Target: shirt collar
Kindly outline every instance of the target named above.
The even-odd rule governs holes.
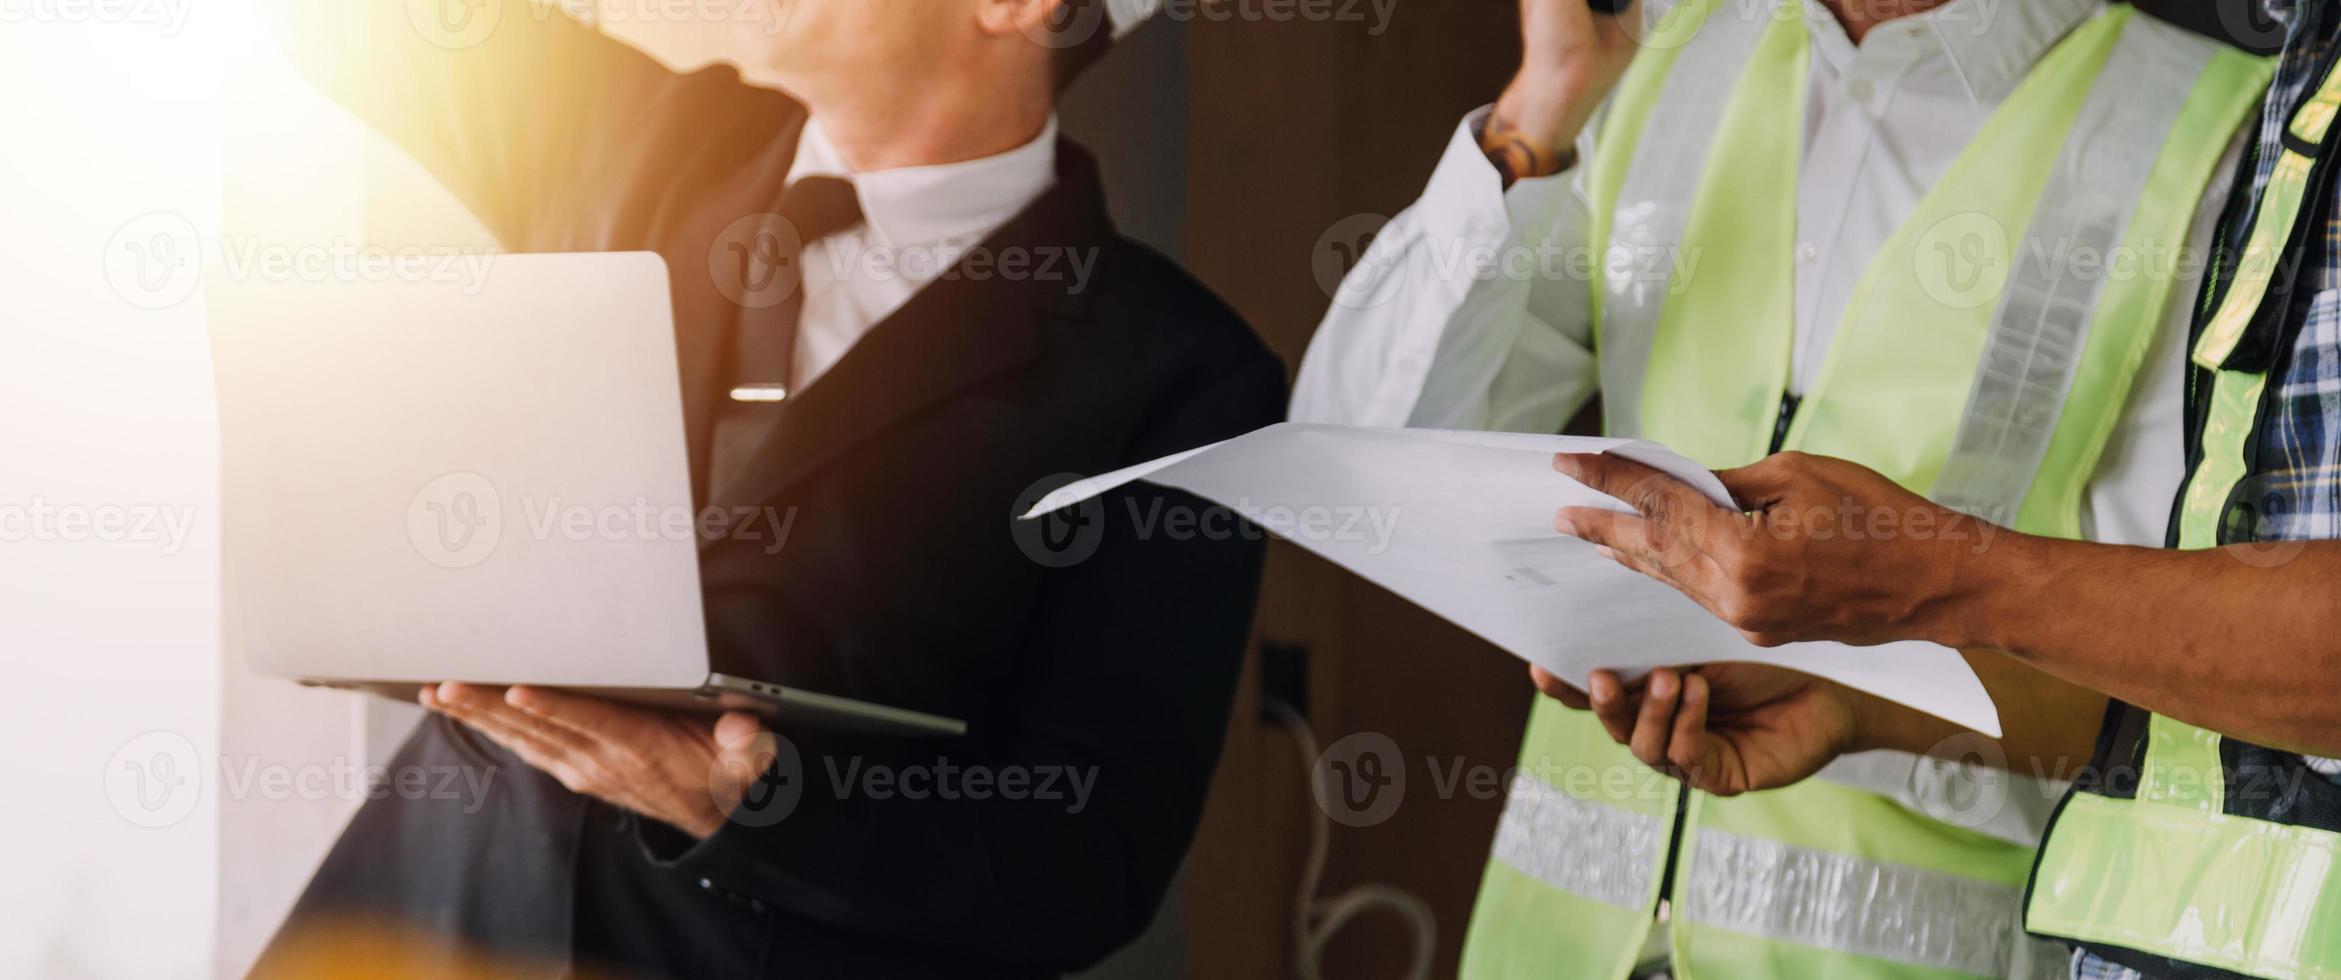
[[[2025,0],[2013,3],[1996,0],[1954,0],[1928,11],[1877,25],[1862,46],[1918,44],[1926,51],[1939,50],[1978,105],[1995,105],[2004,99],[2055,44],[2104,6],[2101,0]],[[1818,0],[1806,0],[1807,25],[1814,35],[1816,56],[1824,58],[1840,71],[1848,70],[1857,51],[1840,23]]]
[[[816,119],[806,121],[788,177],[790,184],[808,175],[836,176],[854,184],[867,225],[882,243],[897,247],[932,244],[982,237],[1004,224],[1045,192],[1055,182],[1058,123],[1053,114],[1035,140],[998,155],[955,163],[854,173]]]

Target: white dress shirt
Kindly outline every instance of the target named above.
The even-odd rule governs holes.
[[[1338,298],[1313,340],[1297,380],[1291,417],[1302,421],[1555,432],[1595,393],[1598,385],[1587,278],[1477,260],[1519,252],[1561,256],[1586,250],[1589,208],[1582,170],[1504,186],[1475,139],[1484,108],[1460,125],[1421,199],[1380,232],[1362,269],[1396,267],[1401,280]],[[1859,280],[1874,256],[2036,62],[2059,40],[2102,7],[2098,0],[1957,1],[1877,26],[1856,46],[1832,14],[1807,4],[1812,47],[1798,190],[1792,394],[1811,387]],[[2083,498],[2083,528],[2093,540],[2160,546],[2183,468],[2184,349],[2201,267],[2183,263],[2151,353]],[[1826,774],[1923,809],[1964,792],[1963,777],[1899,753],[1873,753],[1842,760]],[[2012,787],[2009,812],[1982,829],[2014,840],[2036,841],[2055,793]],[[2196,211],[2188,245],[2205,256],[2242,144],[2232,143]],[[1579,145],[1580,160],[1591,158],[1590,131]]]
[[[1057,120],[1052,116],[1037,138],[1003,154],[957,163],[854,173],[815,118],[806,124],[787,181],[818,175],[844,178],[854,185],[865,220],[859,227],[815,241],[802,254],[804,301],[797,332],[790,391],[802,390],[843,357],[861,337],[954,265],[961,256],[1040,197],[1056,180]]]

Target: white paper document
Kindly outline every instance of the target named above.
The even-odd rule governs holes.
[[[1729,496],[1710,471],[1654,443],[1634,440],[1418,429],[1372,429],[1285,422],[1240,437],[1077,482],[1043,497],[1025,518],[1073,507],[1136,479],[1180,489],[1215,502],[1580,686],[1597,667],[1637,677],[1651,668],[1723,661],[1773,663],[1829,678],[1996,737],[2001,734],[1995,707],[1971,669],[1954,650],[1921,641],[1858,648],[1840,643],[1802,643],[1767,649],[1749,643],[1686,596],[1597,555],[1590,544],[1552,530],[1553,513],[1563,506],[1627,507],[1556,472],[1549,463],[1554,452],[1611,452],[1672,474],[1728,507]]]

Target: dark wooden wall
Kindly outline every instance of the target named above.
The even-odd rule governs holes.
[[[1294,368],[1330,300],[1312,270],[1313,250],[1326,230],[1352,214],[1394,214],[1415,199],[1462,114],[1492,99],[1517,62],[1516,4],[1483,0],[1395,3],[1387,28],[1375,34],[1370,4],[1364,22],[1190,22],[1185,260],[1198,276],[1233,303]],[[1386,823],[1364,829],[1335,826],[1325,893],[1375,881],[1401,887],[1426,898],[1438,916],[1437,976],[1451,976],[1499,804],[1495,799],[1437,799],[1426,759],[1503,768],[1511,764],[1531,694],[1520,662],[1288,544],[1272,552],[1257,633],[1266,640],[1306,646],[1310,716],[1321,745],[1358,731],[1388,734],[1407,760],[1406,800]],[[1203,828],[1188,868],[1185,894],[1190,976],[1236,979],[1290,976],[1295,892],[1308,844],[1311,808],[1306,772],[1287,731],[1260,720],[1256,647]],[[1323,976],[1359,980],[1401,976],[1408,956],[1406,928],[1394,918],[1369,914],[1334,941]]]

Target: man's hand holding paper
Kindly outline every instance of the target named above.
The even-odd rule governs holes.
[[[1723,661],[1788,667],[1997,737],[1999,719],[1983,686],[1955,650],[1912,641],[1862,649],[1826,641],[1758,646],[1675,589],[1601,558],[1590,543],[1554,531],[1555,508],[1632,516],[1628,502],[1555,472],[1555,454],[1590,454],[1631,464],[1694,492],[1726,528],[1745,520],[1717,476],[1657,444],[1621,439],[1283,423],[1214,445],[1075,483],[1045,497],[1026,517],[1073,506],[1133,480],[1149,480],[1208,498],[1464,627],[1560,678],[1581,684],[1606,667],[1624,681],[1640,681],[1654,669]],[[1289,515],[1378,510],[1375,521],[1294,522]],[[1385,529],[1369,534],[1341,533],[1343,527]]]
[[[1933,503],[1865,467],[1840,459],[1791,452],[1715,474],[1734,500],[1721,506],[1688,483],[1618,454],[1558,453],[1555,469],[1632,507],[1632,511],[1564,506],[1555,515],[1555,529],[1595,544],[1600,554],[1677,590],[1761,647],[1815,640],[1877,645],[1900,636],[1985,649],[1966,655],[2010,720],[1999,751],[2011,760],[2069,759],[2068,746],[2091,744],[2093,720],[2104,713],[2103,696],[2021,666],[1972,634],[1983,592],[1976,568],[2004,528]],[[1956,728],[1854,687],[1756,664],[1722,664],[1680,674],[1663,668],[1631,686],[1611,671],[1596,671],[1582,691],[1532,667],[1539,689],[1569,705],[1594,711],[1610,734],[1645,763],[1704,791],[1726,795],[1793,784],[1848,753],[1884,748],[1931,755],[1970,746]]]
[[[1628,513],[1605,507],[1563,507],[1555,516],[1555,530],[1594,543],[1600,554],[1679,590],[1759,646],[1823,639],[1863,645],[1914,634],[1937,639],[1922,626],[1936,609],[1915,607],[1913,596],[1936,597],[1945,604],[1956,601],[1960,569],[2002,530],[1991,523],[1942,507],[1855,463],[1791,452],[1715,474],[1733,501],[1719,506],[1691,485],[1625,456],[1566,452],[1555,456],[1554,469],[1632,508]]]

